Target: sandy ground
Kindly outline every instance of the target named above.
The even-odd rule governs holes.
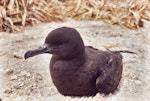
[[[50,23],[37,25],[30,28],[26,28],[23,32],[10,34],[2,32],[0,34],[0,78],[1,76],[0,83],[0,101],[92,101],[150,101],[150,67],[149,69],[150,55],[149,51],[150,49],[150,23],[146,21],[144,28],[136,30],[131,30],[117,26],[112,25],[99,21],[76,21],[70,20],[63,23]],[[73,98],[69,97],[64,97],[63,95],[59,94],[52,82],[50,76],[48,67],[51,56],[46,54],[40,55],[26,60],[22,59],[25,52],[30,49],[36,48],[43,43],[46,36],[50,31],[61,26],[67,26],[75,28],[80,32],[86,46],[87,45],[91,45],[95,47],[100,49],[105,50],[105,47],[109,48],[112,50],[128,50],[136,52],[138,54],[129,54],[123,53],[124,58],[123,61],[124,65],[122,79],[120,83],[119,90],[115,94],[111,94],[108,96],[103,96],[102,94],[98,94],[94,97],[83,97],[79,98],[77,97]]]

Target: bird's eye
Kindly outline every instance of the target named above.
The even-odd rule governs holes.
[[[55,44],[54,46],[53,44],[53,49],[58,49],[62,47],[64,45],[62,44]]]

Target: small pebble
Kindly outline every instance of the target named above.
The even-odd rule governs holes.
[[[13,86],[15,89],[20,89],[21,88],[20,85],[17,84]]]
[[[21,76],[25,77],[26,78],[31,78],[32,76],[30,72],[25,71],[21,71]]]
[[[133,81],[136,83],[134,84],[141,85],[142,85],[142,82],[138,80]]]
[[[35,78],[38,80],[42,80],[43,79],[41,74],[39,73],[37,73]]]
[[[32,87],[33,88],[37,88],[37,84],[32,84],[31,88]]]
[[[12,90],[10,89],[8,89],[4,91],[4,93],[9,94],[13,93],[12,92]]]
[[[21,39],[16,39],[15,42],[17,43],[18,42],[19,43],[24,41]]]
[[[20,82],[12,87],[16,88],[14,89],[20,89],[23,85],[24,87],[24,83],[22,82]]]
[[[25,78],[23,77],[21,77],[17,80],[20,82],[25,80]]]
[[[5,74],[8,75],[10,75],[14,73],[14,70],[12,69],[8,69],[10,70],[7,70]]]
[[[19,90],[18,93],[19,96],[23,95],[23,91],[21,90]]]
[[[31,73],[27,72],[25,76],[28,78],[31,78],[32,77]]]
[[[23,59],[23,57],[21,53],[14,52],[13,54],[14,58],[21,59]]]
[[[24,86],[25,84],[23,82],[19,82],[20,87]]]
[[[27,71],[21,71],[21,76],[22,76],[26,75]]]
[[[14,76],[11,76],[10,80],[17,80],[18,79],[17,75],[12,75]]]
[[[34,88],[32,87],[30,87],[27,92],[28,96],[29,95],[34,91]]]

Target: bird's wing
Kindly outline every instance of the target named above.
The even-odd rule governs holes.
[[[101,93],[108,94],[111,92],[114,92],[117,88],[117,87],[119,84],[121,78],[122,72],[122,57],[120,53],[114,53],[111,51],[104,51],[106,52],[105,54],[109,57],[107,61],[108,61],[106,65],[105,63],[104,69],[100,72],[102,72],[101,75],[99,75],[96,81],[96,86],[99,92],[100,91]]]

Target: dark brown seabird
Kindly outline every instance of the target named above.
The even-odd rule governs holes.
[[[119,52],[126,52],[124,51],[112,51],[108,50],[106,51],[98,50],[90,46],[84,46],[83,40],[82,39],[78,31],[72,28],[65,27],[61,27],[61,28],[56,29],[49,33],[47,37],[46,36],[45,44],[40,47],[37,49],[26,52],[24,57],[26,59],[30,57],[44,53],[48,53],[52,54],[52,56],[49,67],[52,80],[58,91],[62,94],[66,96],[93,96],[97,93],[99,92],[104,94],[108,94],[113,92],[116,91],[122,76],[122,66],[123,68],[122,60],[122,56]]]

